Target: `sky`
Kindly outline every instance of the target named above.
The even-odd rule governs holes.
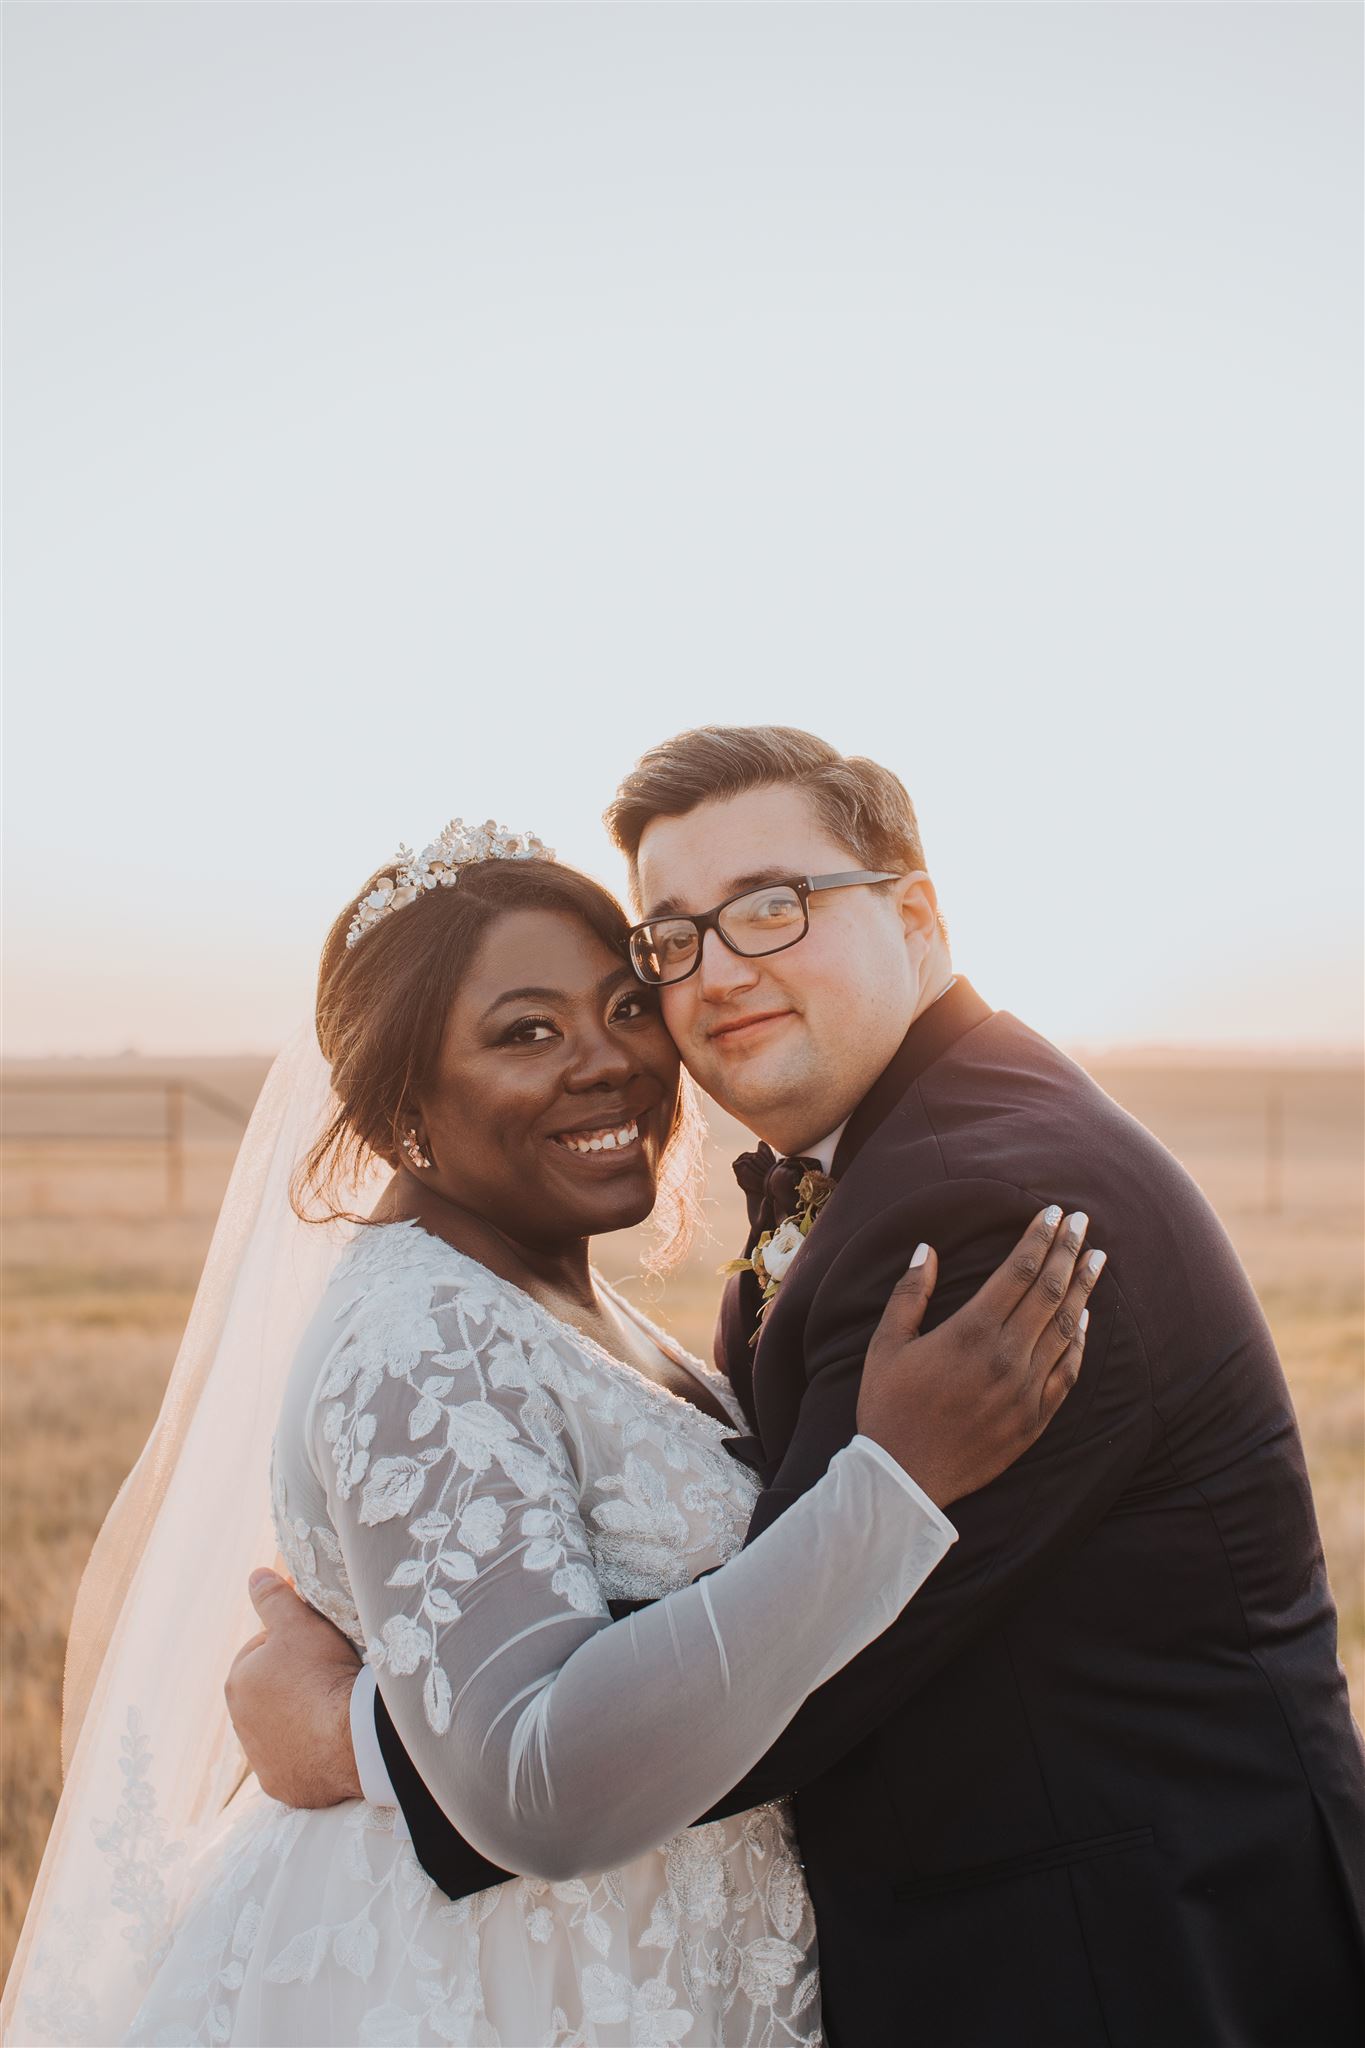
[[[1350,1045],[1360,1033],[1362,900],[1361,11],[1352,5],[10,5],[5,8],[6,1048],[9,1054],[272,1050],[308,1009],[320,941],[336,912],[401,840],[420,847],[454,814],[528,828],[619,889],[623,871],[598,821],[616,782],[648,744],[696,723],[797,724],[896,768],[914,795],[958,964],[985,996],[1066,1044]]]

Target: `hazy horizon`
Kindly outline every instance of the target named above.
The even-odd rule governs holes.
[[[1308,1067],[1360,1067],[1365,1061],[1360,1043],[1269,1042],[1257,1043],[1118,1041],[1062,1044],[1061,1049],[1084,1066],[1087,1062],[1180,1067],[1226,1066],[1253,1070],[1257,1066],[1296,1063]],[[0,1053],[0,1069],[38,1067],[43,1068],[141,1066],[191,1066],[269,1064],[280,1048],[242,1047],[203,1051],[168,1048],[158,1052],[127,1045],[118,1049],[64,1053]]]

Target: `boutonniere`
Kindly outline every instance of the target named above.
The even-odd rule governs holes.
[[[779,1291],[782,1280],[836,1186],[836,1182],[828,1175],[810,1170],[797,1185],[795,1210],[775,1230],[761,1233],[749,1256],[729,1262],[719,1270],[724,1275],[745,1271],[753,1271],[762,1291],[759,1325],[749,1343],[757,1344],[763,1321]]]

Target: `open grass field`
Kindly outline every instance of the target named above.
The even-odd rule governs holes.
[[[263,1060],[8,1066],[6,1083],[177,1075],[218,1097],[218,1106],[188,1094],[170,1118],[183,1117],[178,1166],[159,1138],[167,1118],[164,1090],[16,1089],[7,1096],[4,1192],[0,1627],[4,1840],[0,1888],[0,1972],[7,1966],[59,1788],[59,1699],[66,1626],[84,1559],[109,1502],[144,1441],[173,1360],[238,1134],[228,1106],[248,1112],[265,1070]],[[1365,1346],[1362,1342],[1362,1074],[1344,1062],[1088,1061],[1097,1079],[1184,1160],[1220,1212],[1254,1281],[1278,1341],[1303,1427],[1357,1715],[1365,1714]],[[741,1134],[718,1118],[707,1208],[710,1235],[661,1289],[640,1279],[641,1234],[602,1241],[598,1261],[695,1349],[707,1351],[721,1263],[742,1237],[742,1204],[725,1165]],[[166,1214],[168,1197],[180,1194],[181,1214]]]

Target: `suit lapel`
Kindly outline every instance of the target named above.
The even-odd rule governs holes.
[[[911,1025],[901,1046],[848,1120],[832,1162],[832,1176],[837,1182],[923,1074],[966,1035],[994,1013],[962,977]],[[789,1347],[782,1339],[775,1345],[767,1340],[772,1319],[764,1322],[757,1345],[749,1345],[757,1316],[758,1290],[752,1275],[740,1275],[754,1287],[751,1321],[741,1323],[746,1300],[741,1292],[732,1306],[727,1298],[722,1305],[723,1326],[729,1308],[730,1321],[725,1353],[726,1368],[743,1376],[740,1398],[747,1414],[756,1419],[759,1409],[757,1386],[767,1374],[800,1371],[800,1363],[789,1355]],[[780,1458],[782,1446],[764,1445],[768,1458]],[[812,1245],[818,1244],[821,1224],[818,1218],[811,1235]],[[803,1262],[812,1255],[809,1247],[801,1253]],[[829,1207],[838,1203],[837,1187]],[[741,1363],[738,1356],[741,1349],[747,1354]]]
[[[850,1117],[833,1158],[832,1177],[838,1180],[918,1078],[960,1039],[993,1013],[965,979],[960,976],[952,987],[913,1022],[895,1055]],[[756,1417],[754,1378],[764,1351],[762,1339],[757,1346],[750,1342],[758,1325],[760,1294],[755,1275],[744,1272],[729,1277],[721,1300],[714,1351],[716,1366],[727,1376],[752,1427]],[[750,1253],[758,1232],[751,1231],[744,1254]]]
[[[727,1377],[752,1429],[755,1425],[753,1378],[755,1348],[749,1342],[757,1323],[761,1299],[755,1274],[747,1271],[728,1275],[723,1293],[716,1330],[714,1357],[717,1368]],[[751,1232],[747,1255],[756,1234]]]

